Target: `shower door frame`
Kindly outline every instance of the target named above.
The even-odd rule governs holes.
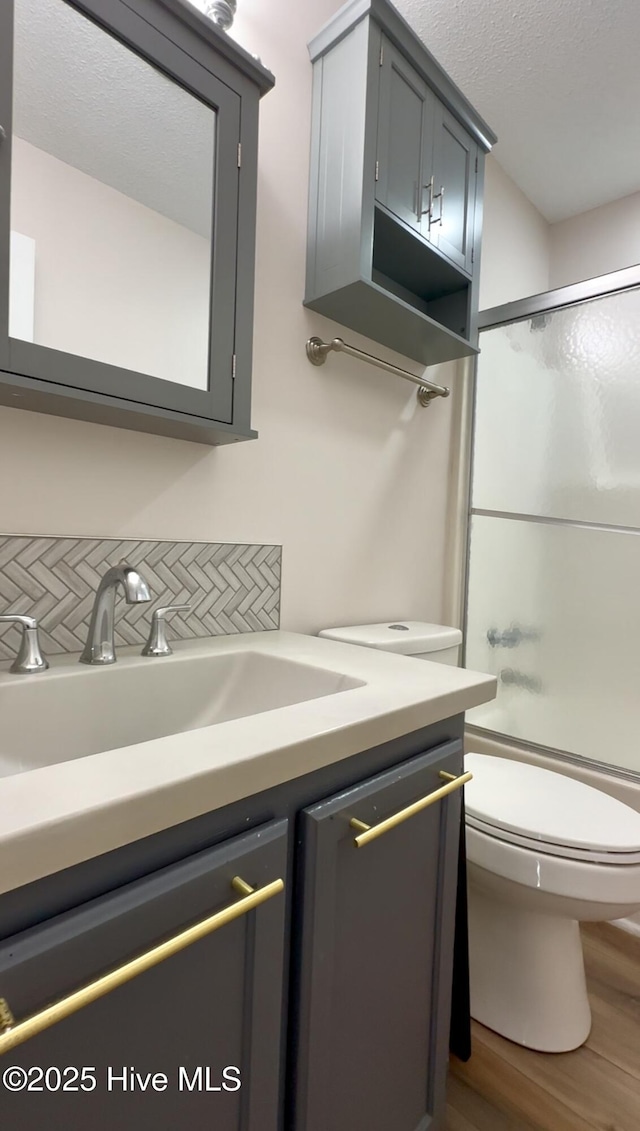
[[[454,449],[452,456],[453,478],[448,511],[447,536],[447,560],[445,596],[445,618],[449,624],[460,626],[463,632],[462,664],[466,663],[467,618],[471,521],[474,512],[471,504],[474,464],[478,355],[465,360],[455,404]],[[478,314],[478,328],[480,332],[532,318],[536,316],[640,287],[640,264],[587,280],[486,309]],[[519,738],[468,723],[465,728],[471,733],[484,736],[490,740],[518,746],[537,754],[552,756],[574,765],[593,768],[637,783],[640,776],[637,772],[555,748],[527,742]],[[613,525],[568,520],[544,519],[538,521],[614,530],[624,529]],[[514,513],[512,518],[531,518]]]

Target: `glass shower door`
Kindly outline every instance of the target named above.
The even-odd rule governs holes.
[[[640,289],[631,289],[483,331],[478,364],[467,606],[466,666],[497,675],[498,700],[468,712],[468,722],[508,737],[640,773]]]

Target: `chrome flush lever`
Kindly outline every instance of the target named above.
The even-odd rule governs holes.
[[[20,674],[34,674],[49,669],[49,664],[40,649],[38,630],[38,625],[36,619],[30,616],[14,614],[0,615],[0,623],[12,623],[22,628],[22,639],[18,654],[11,667],[10,672]]]
[[[141,654],[145,656],[164,656],[172,654],[172,649],[166,638],[166,618],[170,613],[189,610],[191,606],[187,604],[178,604],[173,606],[160,607],[153,611],[149,636]]]

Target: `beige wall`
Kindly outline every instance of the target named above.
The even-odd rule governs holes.
[[[549,288],[550,228],[547,222],[516,184],[501,167],[495,157],[489,155],[486,165],[482,255],[480,283],[480,309],[485,309],[545,291]]]
[[[261,105],[254,383],[254,421],[260,440],[218,449],[0,408],[0,530],[11,532],[282,542],[284,549],[282,626],[310,632],[325,625],[401,617],[442,617],[443,584],[453,400],[434,403],[428,410],[418,409],[412,388],[352,359],[333,357],[322,370],[307,364],[303,343],[312,332],[330,336],[342,329],[303,308],[311,75],[306,43],[338,6],[338,0],[277,1],[275,13],[257,0],[244,0],[234,29],[237,38],[274,70],[278,84]],[[480,303],[483,308],[547,289],[550,243],[547,223],[494,160],[488,160]],[[453,366],[428,374],[457,386]],[[350,332],[348,338],[386,356],[394,356]]]
[[[13,136],[11,229],[36,240],[34,341],[42,345],[201,388],[207,388],[210,254],[209,240],[14,135]]]
[[[275,542],[284,544],[282,624],[285,628],[314,631],[324,625],[402,617],[441,617],[451,403],[437,401],[427,410],[417,407],[413,387],[347,358],[333,357],[322,370],[311,367],[305,357],[304,342],[312,332],[332,337],[340,328],[303,308],[311,79],[306,43],[338,6],[338,0],[279,0],[271,5],[244,0],[235,30],[240,41],[274,70],[278,85],[262,102],[259,189],[253,422],[260,432],[260,440],[217,449],[14,410],[0,408],[0,531]]]
[[[492,154],[487,160],[480,296],[480,308],[484,309],[635,265],[640,264],[640,192],[551,225],[544,218],[499,164]]]
[[[563,286],[640,263],[640,192],[552,225],[550,281],[552,287]]]

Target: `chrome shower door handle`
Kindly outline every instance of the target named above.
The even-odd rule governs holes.
[[[177,604],[158,608],[153,611],[150,632],[146,643],[142,650],[141,655],[154,657],[172,655],[172,649],[166,638],[166,617],[175,612],[186,611],[191,608],[190,604]]]

